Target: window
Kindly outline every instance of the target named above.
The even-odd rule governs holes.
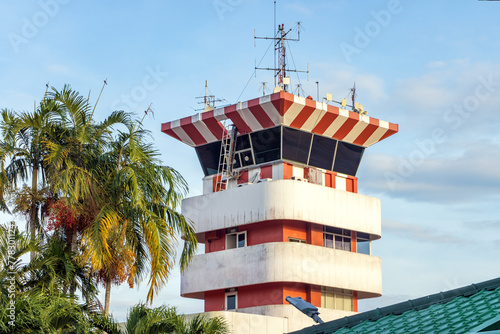
[[[344,142],[339,141],[337,147],[337,148],[333,170],[337,172],[343,173],[355,176],[359,165],[364,151],[363,147],[358,146]]]
[[[241,248],[246,246],[246,231],[242,231],[244,232],[238,232],[234,233],[226,234],[226,249]]]
[[[348,290],[334,288],[322,287],[321,292],[321,307],[326,308],[340,310],[349,311],[353,311],[353,295],[352,291]]]
[[[329,227],[325,226],[324,229],[324,247],[337,249],[340,250],[351,251],[351,231],[338,228]]]
[[[251,139],[251,144],[254,152],[255,162],[257,164],[278,160],[280,159],[281,135],[281,127],[277,127],[251,133],[250,135]]]
[[[254,161],[250,141],[248,133],[243,135],[238,136],[236,141],[234,158],[233,163],[233,168],[237,169],[237,168],[249,166],[254,165]]]
[[[310,133],[298,130],[292,128],[284,127],[283,130],[283,150],[282,155],[283,159],[287,159],[293,161],[301,163],[306,164],[308,159],[311,142],[312,134]]]
[[[212,143],[196,147],[195,149],[199,160],[203,170],[205,176],[216,174],[218,170],[220,152],[221,148],[221,141]]]
[[[238,308],[237,305],[237,291],[232,291],[234,292],[226,292],[225,297],[225,310],[235,310]]]
[[[371,255],[371,244],[369,236],[369,234],[358,232],[357,235],[357,253],[369,255]]]
[[[332,169],[334,155],[337,142],[336,140],[316,135],[314,135],[308,165],[328,170]]]
[[[290,242],[302,243],[306,243],[307,242],[303,239],[289,237],[288,240]]]

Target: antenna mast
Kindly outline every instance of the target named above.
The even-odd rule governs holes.
[[[292,29],[285,30],[284,24],[278,25],[278,29],[274,37],[260,37],[254,36],[254,40],[259,39],[274,40],[274,68],[260,68],[255,65],[255,70],[267,70],[274,71],[274,77],[275,87],[279,86],[283,90],[288,92],[288,88],[290,84],[290,80],[287,76],[287,72],[292,72],[309,73],[309,70],[305,71],[293,70],[287,68],[286,55],[286,41],[300,41],[300,21],[297,24],[298,29],[297,38],[292,38],[287,36],[292,32]],[[274,12],[275,28],[276,26],[276,1],[274,1]]]
[[[356,105],[355,100],[356,90],[355,81],[352,90],[351,88],[352,98],[352,110],[355,111],[356,111]]]
[[[262,93],[263,95],[261,96],[265,96],[266,94],[266,82],[261,82],[262,88]]]
[[[199,102],[199,104],[204,104],[204,106],[203,110],[205,111],[209,111],[215,109],[215,103],[218,102],[222,102],[226,100],[222,99],[217,99],[216,100],[215,95],[209,95],[208,88],[208,84],[206,79],[205,82],[205,95],[203,96],[195,97],[198,99],[203,99],[203,102]],[[196,110],[200,110],[202,109],[198,109]]]

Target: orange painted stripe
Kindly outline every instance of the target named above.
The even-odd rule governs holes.
[[[241,134],[248,133],[252,132],[252,130],[242,118],[238,112],[237,111],[237,106],[235,105],[230,105],[232,106],[225,107],[224,110],[225,115],[229,118],[230,118],[233,123],[237,128],[239,133]]]
[[[252,113],[255,117],[259,123],[264,129],[272,127],[275,125],[274,123],[266,112],[261,106],[259,100],[259,98],[248,101],[247,107]]]
[[[351,231],[351,251],[355,253],[357,252],[357,232],[355,231]]]
[[[274,106],[280,115],[280,116],[284,116],[290,107],[294,102],[292,93],[291,95],[285,92],[280,92],[271,95],[271,101]]]
[[[346,180],[346,191],[351,192],[353,192],[354,184],[353,186],[353,181],[352,179],[348,177]]]
[[[362,146],[379,127],[379,121],[378,119],[370,118],[370,120],[369,124],[354,141],[353,143],[357,145]]]
[[[353,312],[358,312],[358,293],[357,291],[353,291]]]
[[[399,128],[398,124],[389,123],[389,130],[383,135],[379,141],[380,141],[398,132]]]
[[[261,167],[261,179],[270,178],[272,179],[272,165],[268,165],[270,166],[265,166]]]
[[[300,129],[309,118],[315,110],[316,108],[316,102],[312,100],[306,99],[306,104],[299,113],[290,125],[292,127],[298,129]]]
[[[202,113],[202,120],[203,122],[214,136],[219,140],[221,140],[223,135],[227,133],[227,131],[220,122],[215,119],[213,110]]]
[[[284,180],[289,179],[293,176],[293,167],[292,165],[287,163],[283,163],[283,178]]]
[[[180,141],[182,141],[175,133],[171,128],[171,122],[167,122],[169,123],[163,123],[161,126],[161,131]]]
[[[181,127],[191,139],[195,144],[196,146],[205,144],[208,142],[193,124],[192,121],[192,117],[187,117],[182,119],[181,118],[180,123]]]
[[[333,136],[333,138],[342,140],[345,136],[346,137],[353,128],[359,121],[359,120],[351,118],[348,118],[344,123]]]
[[[327,112],[313,129],[312,132],[316,134],[322,135],[335,120],[339,115],[334,113],[331,113]]]

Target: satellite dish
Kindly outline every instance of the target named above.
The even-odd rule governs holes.
[[[281,87],[277,86],[274,88],[274,93],[276,93],[282,91]]]
[[[360,103],[358,103],[356,102],[354,107],[355,111],[361,114],[365,113],[364,112],[363,105]]]

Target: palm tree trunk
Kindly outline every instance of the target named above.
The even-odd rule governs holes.
[[[35,240],[36,230],[37,206],[37,203],[34,198],[34,196],[37,192],[38,169],[38,164],[34,163],[33,167],[32,176],[32,185],[31,189],[33,196],[32,201],[31,199],[30,221],[30,226],[29,226],[31,242]],[[30,255],[30,260],[33,260],[35,256],[35,252],[31,250]]]
[[[105,289],[105,307],[104,314],[107,318],[109,311],[110,296],[111,288],[111,278],[109,277],[106,278]]]
[[[70,249],[72,254],[70,255],[73,256],[76,254],[77,248],[77,240],[76,242],[77,236],[77,229],[75,228],[72,234],[71,241]],[[74,296],[76,291],[77,286],[76,285],[75,279],[74,277],[70,286],[70,290],[69,292],[71,296]],[[83,285],[82,288],[83,290]]]

